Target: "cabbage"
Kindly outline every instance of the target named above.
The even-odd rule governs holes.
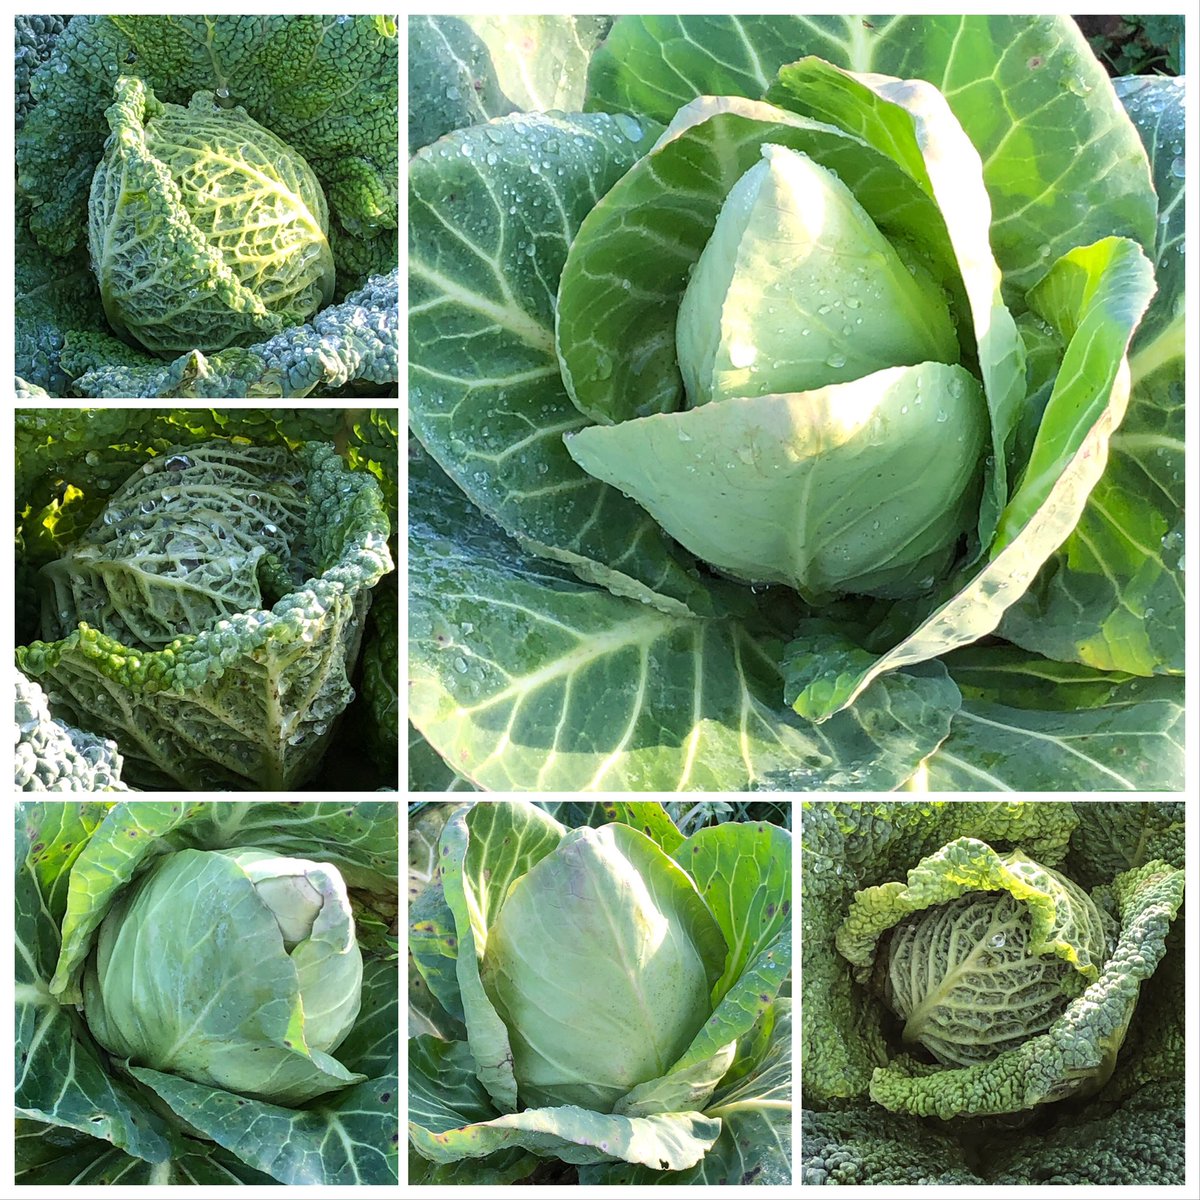
[[[108,321],[127,340],[168,357],[192,349],[215,351],[230,345],[246,345],[308,319],[334,296],[335,268],[328,240],[328,211],[323,190],[305,159],[240,108],[221,108],[211,92],[197,92],[187,107],[160,103],[141,79],[121,77],[115,85],[115,103],[105,112],[112,132],[91,184],[88,236],[90,254]]]
[[[736,1161],[760,1183],[786,1184],[790,1175],[790,835],[775,824],[716,820],[685,839],[659,803],[555,806],[558,814],[582,823],[572,829],[526,801],[499,801],[427,810],[415,823],[437,880],[418,894],[410,912],[411,1000],[419,1033],[409,1044],[410,1180],[515,1181],[543,1175],[541,1159],[576,1165],[580,1184],[659,1182],[692,1185],[725,1177]]]
[[[224,851],[181,850],[162,859],[108,910],[100,927],[96,951],[83,977],[84,1012],[95,1039],[116,1057],[208,1085],[283,1104],[297,1104],[364,1079],[330,1056],[359,1017],[363,965],[345,885],[336,867],[250,848]]]
[[[511,1033],[517,1084],[525,1100],[537,1105],[574,1104],[607,1113],[635,1085],[664,1074],[681,1055],[711,1013],[711,992],[722,972],[727,947],[715,918],[684,871],[646,836],[624,825],[576,829],[514,885],[489,938],[482,969],[484,986]]]

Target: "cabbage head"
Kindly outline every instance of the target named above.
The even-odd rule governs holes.
[[[790,1183],[790,836],[774,824],[725,822],[683,837],[660,804],[565,805],[555,809],[582,822],[573,830],[524,800],[472,804],[444,814],[435,852],[439,880],[419,894],[411,910],[410,946],[415,972],[409,996],[420,1033],[409,1042],[411,1181],[529,1179],[548,1158],[577,1166],[579,1183],[717,1183],[734,1171],[759,1183]]]
[[[612,824],[599,829],[581,828],[567,835],[558,848],[515,883],[488,940],[482,971],[484,986],[510,1032],[518,1087],[529,1102],[541,1105],[574,1104],[606,1113],[638,1083],[663,1075],[683,1053],[710,1014],[710,995],[723,970],[726,948],[721,930],[690,877],[646,836],[625,825]],[[589,998],[581,1011],[580,990]]]
[[[398,905],[398,805],[342,798],[334,801],[19,801],[15,806],[15,994],[17,1175],[63,1196],[63,1182],[143,1184],[156,1194],[179,1184],[250,1187],[320,1185],[339,1195],[362,1185],[395,1187],[398,1180],[398,963],[388,931]]]
[[[1171,916],[1178,906],[1183,874],[1156,860],[1116,876],[1110,888],[1086,891],[1069,877],[1033,859],[1020,847],[1003,854],[979,838],[960,836],[921,860],[908,872],[906,884],[894,880],[858,890],[833,938],[838,952],[850,965],[850,973],[899,1018],[904,1052],[871,1070],[869,1096],[889,1110],[944,1117],[998,1115],[1065,1099],[1089,1097],[1109,1082],[1138,994],[1135,980],[1152,971],[1156,958],[1147,939],[1138,973],[1127,968],[1125,960],[1142,935],[1130,922],[1137,912],[1172,901]],[[1095,1021],[1096,1029],[1084,1030],[1086,1018]]]
[[[216,438],[169,446],[142,459],[85,528],[62,540],[60,557],[42,567],[41,639],[17,648],[18,666],[48,691],[56,717],[117,741],[124,759],[125,781],[143,788],[287,790],[312,778],[338,736],[337,720],[356,695],[352,680],[373,588],[391,568],[388,516],[382,492],[370,472],[352,469],[328,442],[305,442],[295,447]]]
[[[800,1055],[803,1069],[802,1176],[805,1186],[845,1185],[890,1195],[912,1184],[990,1185],[1029,1194],[1039,1185],[1181,1187],[1186,1168],[1185,937],[1182,919],[1186,870],[1185,805],[1176,801],[1103,801],[1090,796],[1081,801],[809,800],[802,807],[803,987]]]
[[[121,77],[114,86],[115,101],[105,112],[111,133],[92,180],[88,234],[91,262],[110,324],[126,340],[168,357],[196,348],[205,352],[256,342],[291,325],[303,323],[332,299],[336,272],[328,239],[328,209],[320,183],[303,157],[238,107],[222,109],[211,92],[197,92],[187,107],[159,102],[142,79]]]
[[[1053,871],[1037,868],[1064,906],[1063,919],[1079,924],[1088,951],[1085,971],[1075,971],[1067,956],[1056,954],[1066,943],[1050,943],[1036,930],[1030,909],[1007,891],[972,893],[909,918],[893,931],[887,954],[887,994],[891,1007],[904,1021],[903,1042],[924,1046],[941,1064],[966,1066],[986,1061],[1047,1030],[1068,1004],[1097,974],[1095,963],[1104,961],[1109,922],[1086,893]]]
[[[345,883],[335,866],[249,848],[218,851],[184,849],[162,858],[110,908],[99,928],[96,949],[83,974],[84,1013],[94,1037],[113,1055],[139,1065],[275,1103],[293,1105],[364,1079],[330,1056],[354,1026],[360,1010],[363,968]]]
[[[947,566],[976,517],[979,473],[988,438],[987,404],[978,381],[963,367],[947,294],[916,247],[901,237],[887,238],[839,176],[802,152],[766,142],[759,160],[730,189],[683,293],[676,322],[676,350],[685,398],[681,413],[633,422],[631,427],[596,425],[572,435],[566,447],[582,468],[637,497],[663,527],[702,559],[743,581],[784,583],[815,600],[843,591],[889,598],[917,594]],[[923,463],[918,485],[911,465]]]

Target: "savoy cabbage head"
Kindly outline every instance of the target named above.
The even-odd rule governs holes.
[[[239,108],[223,109],[211,93],[197,92],[187,107],[160,104],[139,78],[120,78],[107,116],[112,133],[93,178],[89,206],[89,250],[108,320],[121,336],[154,352],[173,356],[194,347],[212,352],[306,320],[333,296],[335,269],[328,241],[328,210],[320,184],[305,160]]]
[[[1183,1182],[1183,936],[1177,921],[1184,889],[1184,806],[1169,802],[955,802],[891,803],[814,801],[805,804],[802,825],[804,990],[802,1027],[804,1180],[810,1184],[1048,1183],[1169,1185]]]
[[[18,102],[16,239],[17,391],[25,395],[181,397],[395,395],[398,372],[397,179],[398,165],[396,19],[383,16],[224,16],[81,16],[62,22],[18,16]]]
[[[304,410],[293,415],[260,411],[30,410],[17,415],[18,555],[18,668],[42,688],[50,718],[117,744],[121,782],[145,789],[296,789],[332,770],[341,790],[395,786],[396,706],[395,590],[376,586],[392,571],[397,462],[395,410]],[[25,764],[19,777],[29,789],[92,790],[73,769]],[[35,734],[50,753],[63,740],[36,717],[35,695],[18,724],[24,758],[36,757]],[[370,669],[357,666],[362,647]],[[383,610],[370,613],[378,593]],[[357,716],[341,719],[353,702]]]

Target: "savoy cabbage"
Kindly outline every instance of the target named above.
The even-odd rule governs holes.
[[[397,181],[398,177],[397,30],[394,16],[137,16],[17,17],[16,389],[23,396],[186,397],[396,395],[398,374]]]
[[[18,785],[28,790],[107,790],[119,783],[145,788],[288,790],[335,777],[339,789],[394,787],[397,752],[396,589],[377,586],[393,569],[397,462],[395,410],[303,410],[293,413],[252,410],[25,410],[17,414],[18,667],[28,679],[18,681]],[[353,702],[356,715],[344,722],[341,715]]]
[[[1050,1183],[1171,1185],[1183,1183],[1183,949],[1184,805],[1171,802],[814,802],[805,803],[802,821],[803,915],[803,1177],[808,1184]]]
[[[161,104],[140,79],[121,77],[116,84],[115,101],[106,114],[113,134],[93,177],[89,207],[89,253],[112,328],[155,353],[178,354],[194,346],[207,352],[306,320],[333,295],[335,270],[328,242],[327,207],[323,191],[307,162],[239,108],[224,109],[210,92],[196,92],[187,107]],[[171,254],[163,256],[163,229],[171,231]]]
[[[128,791],[120,779],[122,760],[114,742],[76,729],[52,716],[44,693],[37,683],[18,674],[15,693],[15,785],[22,791]]]

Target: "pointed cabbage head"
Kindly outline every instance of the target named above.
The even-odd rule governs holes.
[[[555,850],[514,883],[489,934],[481,973],[486,992],[508,1029],[520,1099],[527,1107],[573,1105],[606,1113],[634,1086],[666,1075],[712,1013],[713,989],[724,967],[727,944],[714,916],[689,876],[650,839],[625,824],[611,824],[598,829],[580,828],[567,835]]]

